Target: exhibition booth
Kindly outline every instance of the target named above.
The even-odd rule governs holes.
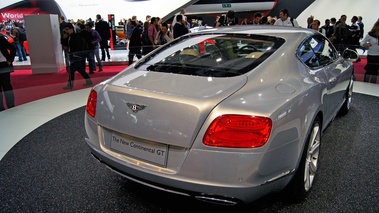
[[[353,102],[349,114],[345,117],[336,117],[334,122],[323,134],[322,167],[316,183],[318,185],[306,201],[296,204],[286,202],[285,195],[275,194],[264,198],[248,207],[234,207],[205,204],[180,195],[169,193],[171,189],[156,190],[128,180],[115,174],[93,159],[85,141],[84,119],[85,107],[91,87],[80,86],[85,82],[78,74],[76,84],[72,90],[63,90],[68,78],[59,37],[59,16],[63,15],[69,19],[87,19],[100,14],[107,19],[110,29],[115,37],[118,21],[135,15],[144,21],[146,15],[160,16],[169,21],[181,8],[188,8],[189,14],[198,7],[194,6],[195,1],[183,0],[113,0],[109,1],[99,0],[77,1],[70,0],[40,1],[25,1],[3,0],[0,4],[0,21],[21,20],[27,28],[29,53],[27,61],[14,62],[15,70],[11,75],[17,106],[0,112],[0,208],[0,212],[189,212],[200,211],[223,212],[247,212],[308,211],[312,208],[322,212],[374,212],[379,208],[377,200],[379,167],[376,162],[379,150],[376,144],[379,134],[375,127],[379,125],[377,118],[379,101],[379,84],[364,82],[367,51],[359,51],[362,61],[355,63],[355,76]],[[362,14],[366,34],[377,20],[376,13],[379,3],[375,0],[366,0],[363,6],[356,6],[356,1],[336,0],[331,3],[325,0],[311,1],[302,12],[296,15],[299,24],[304,27],[309,16],[313,15],[322,22],[327,18],[336,17],[345,14],[349,17]],[[128,48],[111,48],[111,60],[104,61],[104,71],[91,75],[94,84],[100,83],[127,68]],[[258,1],[267,13],[282,6],[291,9],[291,0]],[[233,1],[224,1],[220,6],[219,14],[233,8]],[[15,12],[18,4],[27,5],[19,12]],[[332,5],[340,5],[337,9]]]

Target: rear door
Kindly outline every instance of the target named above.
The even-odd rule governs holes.
[[[326,83],[327,85],[327,98],[329,109],[329,113],[332,117],[337,113],[340,107],[343,102],[346,89],[349,83],[351,73],[347,72],[349,68],[343,59],[339,57],[338,53],[330,42],[330,41],[320,34],[312,36],[311,45],[316,56],[317,56],[319,65],[324,68],[325,75],[327,79]]]
[[[323,89],[321,100],[324,108],[325,118],[332,118],[336,107],[334,100],[337,95],[336,90],[337,92],[336,86],[338,82],[340,71],[336,70],[338,62],[334,56],[330,56],[330,50],[327,46],[326,41],[322,35],[315,34],[306,39],[299,47],[297,55],[300,60],[310,69],[309,73],[312,77],[315,82],[324,85],[325,89]]]

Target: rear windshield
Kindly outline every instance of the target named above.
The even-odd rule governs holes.
[[[195,34],[186,36],[165,45],[157,51],[140,61],[135,67],[149,71],[171,73],[187,75],[221,77],[231,77],[240,75],[249,72],[261,63],[274,52],[284,43],[284,39],[274,37],[255,35],[205,34]]]

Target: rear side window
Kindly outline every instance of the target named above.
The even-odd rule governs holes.
[[[335,49],[331,43],[324,36],[320,35],[314,35],[302,43],[299,48],[297,52],[297,55],[300,60],[309,67],[311,68],[315,68],[317,67],[326,65],[332,62],[338,58],[338,55]]]
[[[316,55],[312,48],[312,47],[309,41],[305,41],[300,47],[298,50],[298,51],[297,55],[300,60],[309,67],[316,67],[320,66],[320,64]]]
[[[190,35],[174,41],[162,47],[148,58],[138,64],[137,67],[142,67],[149,71],[170,73],[201,76],[228,77],[237,76],[249,72],[261,63],[284,43],[284,39],[265,36],[255,35],[239,35],[217,34],[201,34],[199,35]]]

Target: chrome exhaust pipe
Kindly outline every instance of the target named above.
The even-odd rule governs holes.
[[[234,206],[241,202],[232,198],[222,197],[218,196],[214,196],[208,195],[210,196],[205,195],[201,195],[199,196],[195,196],[195,198],[201,201],[210,203],[215,204],[221,205]]]

